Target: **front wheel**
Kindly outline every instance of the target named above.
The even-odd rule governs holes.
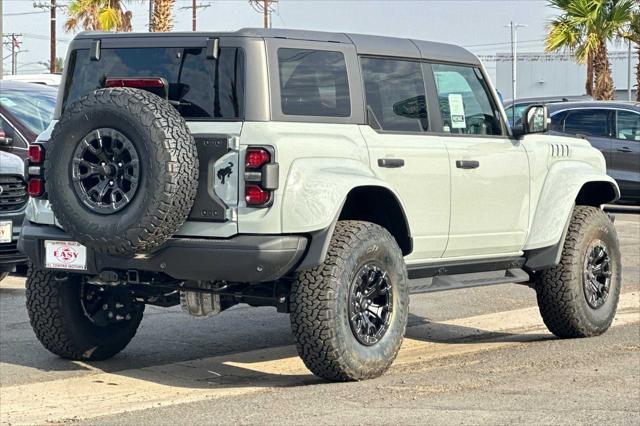
[[[31,269],[28,273],[26,288],[27,309],[32,327],[38,339],[47,350],[61,357],[74,360],[102,360],[110,358],[125,348],[134,336],[143,316],[144,304],[136,303],[126,287],[105,287],[88,284],[82,275],[43,271]]]
[[[291,326],[296,339],[298,352],[305,364],[315,375],[331,381],[351,381],[378,377],[388,369],[397,355],[403,339],[408,317],[409,301],[406,270],[402,253],[395,239],[383,228],[372,223],[353,221],[339,221],[336,226],[325,261],[315,268],[301,272],[294,283],[291,298]]]
[[[541,272],[536,282],[536,289],[539,308],[542,317],[549,330],[558,337],[565,338],[588,337],[602,334],[609,328],[615,315],[621,288],[621,255],[616,231],[612,222],[601,209],[588,206],[576,206],[569,227],[559,265]]]

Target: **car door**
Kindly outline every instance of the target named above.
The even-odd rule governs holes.
[[[422,66],[419,61],[390,58],[360,57],[369,124],[360,127],[369,150],[370,165],[375,174],[394,188],[405,208],[413,240],[413,251],[407,258],[407,263],[441,257],[446,247],[449,228],[450,198],[450,181],[449,158],[442,140],[436,136],[427,134],[430,124]]]
[[[561,132],[572,136],[581,137],[589,141],[592,146],[600,150],[604,156],[609,170],[613,170],[615,167],[612,162],[613,141],[612,138],[613,133],[611,124],[614,116],[614,111],[610,109],[598,108],[582,108],[584,109],[569,110],[566,115],[563,122]]]
[[[640,112],[625,110],[617,110],[615,113],[615,122],[612,142],[610,175],[618,182],[621,192],[621,198],[624,200],[640,200]]]
[[[451,217],[449,241],[444,256],[448,258],[457,257],[516,253],[520,251],[524,244],[528,230],[529,212],[529,166],[526,151],[520,142],[509,138],[507,129],[487,80],[480,67],[434,63],[432,66],[442,122],[442,138],[450,156],[451,182]]]

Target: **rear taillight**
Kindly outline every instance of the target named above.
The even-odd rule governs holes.
[[[44,163],[44,149],[41,145],[35,144],[29,145],[28,153],[30,165],[38,165]]]
[[[245,167],[248,169],[256,169],[261,168],[265,164],[269,163],[271,159],[270,153],[266,150],[262,148],[248,148],[246,154],[246,158]]]
[[[29,160],[28,165],[28,176],[27,191],[30,197],[40,197],[44,194],[45,190],[44,172],[43,165],[45,158],[45,150],[43,146],[38,144],[33,144],[29,146],[28,153]]]
[[[245,200],[247,205],[254,206],[258,206],[266,204],[271,198],[271,193],[268,191],[263,190],[263,189],[256,185],[246,185],[245,190]]]
[[[245,160],[245,201],[247,205],[251,207],[267,207],[271,205],[274,191],[278,188],[279,171],[278,164],[274,162],[274,154],[272,149],[263,147],[250,147],[246,149]]]
[[[39,197],[44,194],[44,180],[40,178],[30,178],[28,182],[27,189],[28,194],[32,197]]]

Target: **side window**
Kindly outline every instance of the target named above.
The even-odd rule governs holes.
[[[627,111],[616,111],[616,139],[640,141],[640,114]]]
[[[569,112],[564,122],[564,133],[575,135],[578,134],[586,136],[601,137],[609,137],[610,133],[609,128],[609,111],[593,109],[594,110],[577,110]]]
[[[11,139],[11,143],[7,145],[15,148],[27,148],[28,144],[3,117],[0,117],[0,130],[1,130],[0,134],[3,134],[5,138]],[[1,143],[0,147],[2,147]]]
[[[478,135],[504,135],[502,122],[493,98],[488,89],[487,84],[478,68],[463,66],[439,64],[432,64],[438,93],[439,104],[443,122],[443,129],[444,133]]]
[[[551,117],[551,121],[550,130],[552,131],[559,132],[563,132],[563,126],[564,120],[568,112],[564,111],[556,114],[552,114]]]
[[[331,51],[279,48],[278,57],[282,112],[286,115],[343,117],[349,117],[351,113],[350,99],[347,70],[344,56],[341,52]]]
[[[367,108],[369,114],[373,114],[381,129],[388,131],[404,131],[419,132],[428,130],[428,118],[426,104],[425,88],[422,71],[422,67],[419,62],[391,59],[369,58],[361,58]]]

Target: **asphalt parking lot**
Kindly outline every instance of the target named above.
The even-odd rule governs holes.
[[[640,214],[620,213],[615,220],[623,251],[623,290],[614,326],[602,337],[574,340],[557,340],[545,328],[538,314],[534,291],[525,286],[507,285],[415,296],[411,302],[410,324],[401,353],[389,373],[378,379],[359,383],[329,384],[312,376],[295,354],[287,316],[268,308],[235,307],[213,319],[197,320],[182,314],[179,307],[170,309],[148,308],[137,336],[125,351],[109,361],[92,363],[72,362],[56,358],[41,347],[31,330],[25,309],[24,279],[10,278],[0,284],[0,422],[10,424],[56,423],[105,424],[302,424],[423,424],[427,423],[488,424],[520,422],[573,424],[577,423],[640,424]]]

